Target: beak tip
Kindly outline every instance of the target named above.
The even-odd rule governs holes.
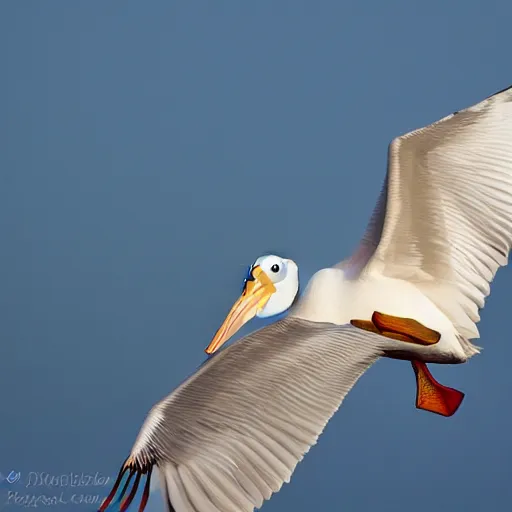
[[[216,345],[213,345],[213,343],[210,343],[204,350],[205,353],[209,356],[210,356],[216,352],[220,347]]]

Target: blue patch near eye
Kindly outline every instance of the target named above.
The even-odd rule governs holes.
[[[252,274],[252,270],[253,268],[251,264],[250,267],[249,265],[246,272],[246,276],[244,279],[241,289],[242,293],[244,291],[247,281],[253,281],[254,279],[253,275]]]

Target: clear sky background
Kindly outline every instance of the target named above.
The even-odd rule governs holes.
[[[472,0],[413,2],[407,0],[243,1],[5,1],[0,3],[0,387],[0,471],[35,471],[116,474],[152,404],[170,392],[205,359],[203,350],[239,292],[247,264],[269,250],[298,261],[303,285],[315,271],[348,256],[360,240],[385,176],[387,146],[392,138],[477,102],[512,83],[510,28],[512,5],[509,1]],[[435,378],[467,393],[459,413],[448,419],[414,409],[415,381],[409,363],[382,359],[363,376],[288,484],[263,507],[264,512],[327,510],[358,512],[383,510],[423,512],[509,510],[511,499],[512,416],[510,406],[512,342],[510,329],[512,272],[500,270],[480,322],[482,353],[463,366],[431,366]],[[158,492],[151,500],[150,512],[161,510]],[[8,487],[0,489],[4,506]]]

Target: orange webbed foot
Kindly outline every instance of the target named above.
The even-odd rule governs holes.
[[[378,312],[374,312],[372,316],[372,320],[366,320],[354,319],[350,321],[351,324],[361,329],[379,334],[397,340],[416,344],[426,346],[434,344],[438,342],[441,336],[437,331],[430,329],[413,319],[396,317]]]
[[[417,386],[416,403],[417,408],[447,417],[452,416],[459,408],[464,398],[464,393],[441,384],[434,379],[425,363],[417,360],[412,360],[411,364],[415,373]],[[440,333],[425,326],[413,319],[396,317],[378,312],[374,312],[371,321],[355,319],[351,320],[351,324],[361,329],[379,334],[397,340],[427,346],[437,343],[441,337]]]
[[[431,374],[425,363],[416,360],[411,362],[415,373],[417,386],[416,407],[421,409],[447,417],[452,416],[459,408],[464,398],[465,394],[453,388],[448,387],[441,384],[436,381]]]
[[[430,345],[435,344],[439,341],[441,337],[440,333],[423,325],[419,322],[413,319],[397,317],[385,314],[375,311],[372,316],[372,323],[382,332],[389,332],[404,335],[412,339],[414,343],[422,345]]]

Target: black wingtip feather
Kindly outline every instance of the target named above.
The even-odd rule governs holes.
[[[120,512],[126,512],[126,511],[132,502],[137,492],[140,481],[142,474],[139,470],[136,474],[136,478],[129,495],[122,502],[120,508]]]
[[[148,472],[144,489],[143,494],[139,508],[139,512],[143,512],[144,511],[146,506],[149,499],[150,487],[150,482],[152,470],[151,466]]]
[[[104,512],[108,509],[117,493],[126,471],[130,470],[128,477],[117,500],[113,504],[119,504],[119,512],[125,512],[131,504],[137,493],[142,475],[146,475],[146,480],[143,493],[139,507],[139,512],[143,512],[147,505],[149,498],[151,474],[154,463],[146,463],[142,464],[130,456],[123,464],[111,491],[98,510],[98,512]],[[135,479],[128,495],[124,498],[130,483],[135,474]],[[171,512],[175,512],[173,508],[171,506]]]
[[[110,493],[104,501],[98,510],[98,512],[103,512],[107,509],[115,495],[124,475],[128,468],[127,463],[128,459],[126,459],[122,466],[120,470],[117,478]]]
[[[127,479],[122,489],[120,494],[115,503],[117,503],[121,502],[126,492],[132,478],[135,473],[136,472],[134,468],[131,468]]]

